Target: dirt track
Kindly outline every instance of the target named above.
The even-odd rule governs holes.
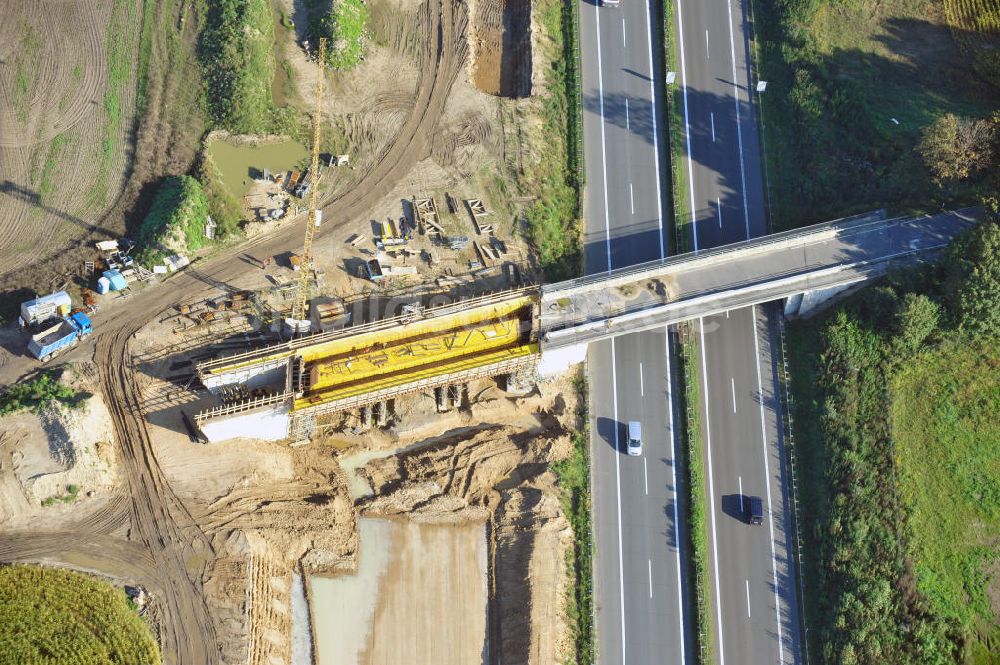
[[[246,264],[236,259],[239,253],[274,254],[299,247],[304,219],[272,236],[256,238],[198,267],[179,273],[151,288],[127,305],[95,317],[94,345],[104,397],[114,422],[129,497],[95,518],[90,516],[72,530],[45,534],[6,533],[0,544],[0,560],[43,560],[78,565],[81,558],[91,562],[86,566],[110,575],[140,580],[158,593],[162,645],[165,663],[200,665],[219,662],[218,638],[205,600],[202,582],[207,565],[216,552],[201,526],[172,491],[152,451],[129,358],[128,341],[149,319],[178,302],[195,298],[202,292],[223,286],[246,271]],[[428,0],[422,10],[424,36],[420,64],[421,77],[413,109],[390,148],[371,170],[360,175],[353,187],[324,207],[324,219],[331,221],[320,230],[320,236],[329,234],[340,224],[362,216],[420,161],[431,153],[430,142],[456,76],[461,72],[466,56],[464,7],[452,5],[452,0]],[[126,521],[130,522],[129,541],[104,535]],[[13,359],[6,371],[16,371],[21,359]],[[25,372],[35,364],[23,363]],[[83,354],[90,345],[75,352]]]

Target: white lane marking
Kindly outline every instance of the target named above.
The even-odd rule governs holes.
[[[726,310],[725,314],[727,319],[729,318],[730,311],[728,310]]]
[[[709,486],[708,499],[709,499],[712,535],[713,563],[714,568],[716,617],[718,628],[718,643],[719,665],[724,665],[724,641],[722,637],[723,626],[721,616],[721,596],[720,591],[717,547],[718,541],[716,530],[716,520],[714,484],[712,464],[710,428],[710,419],[705,417],[705,436],[707,451],[708,482]],[[699,316],[699,328],[701,343],[702,385],[703,383],[705,405],[709,405],[708,380],[703,318]]]
[[[685,57],[685,50],[683,36],[683,26],[680,0],[676,0],[678,24],[678,34],[680,45],[680,56],[684,114],[687,155],[688,177],[690,193],[691,218],[694,252],[698,253],[697,223],[695,209],[694,184],[690,124],[688,102]],[[659,183],[659,173],[657,173],[657,183]],[[647,6],[647,17],[648,15],[648,4]]]
[[[733,413],[737,412],[736,398],[735,391],[735,382],[734,377],[731,377],[732,398],[733,408]]]
[[[722,227],[722,219],[721,202],[720,197],[717,197],[717,214],[719,226],[720,230]],[[727,312],[727,318],[728,316],[728,310]]]
[[[634,192],[633,185],[630,181],[629,185],[630,201],[630,211],[634,216]]]
[[[706,46],[706,59],[710,59],[709,37],[709,33],[707,29],[705,30]]]
[[[641,396],[644,396],[644,391],[643,370],[643,366],[641,362],[639,364],[639,374],[640,390]]]
[[[630,121],[629,106],[629,102],[628,97],[625,97],[625,109],[626,129],[630,129]]]
[[[650,73],[649,82],[649,89],[650,93],[654,158],[654,165],[656,189],[657,215],[660,226],[660,240],[661,258],[665,257],[665,232],[662,211],[660,176],[660,156],[658,144],[657,112],[656,107],[656,93],[654,85],[653,49],[652,26],[650,20],[649,2],[645,2],[645,16],[647,27],[647,44],[648,64]]]
[[[738,475],[738,480],[739,492],[741,504],[743,499],[742,477]]]
[[[673,506],[674,535],[677,576],[677,590],[682,589],[681,576],[679,521],[677,461],[679,457],[676,438],[674,435],[673,406],[671,391],[670,348],[669,350],[670,336],[669,329],[665,329],[666,377],[666,406],[668,414],[668,425],[671,439],[674,443],[672,468],[674,493]],[[683,616],[684,617],[682,594],[677,592],[679,630],[678,635],[684,636]],[[681,665],[685,665],[685,650],[684,646],[680,649]]]
[[[604,203],[607,261],[607,270],[611,272],[611,245],[609,209],[607,187],[607,175],[606,152],[604,99],[600,33],[600,12],[595,4],[595,10],[597,34],[596,42],[597,46],[598,72],[599,97],[600,103],[601,132],[602,166]]]
[[[746,586],[747,611],[747,618],[749,619],[751,615],[750,607],[749,584],[748,578],[745,580]]]
[[[647,465],[647,461],[645,457],[643,457],[644,475],[645,494],[648,495],[648,478]]]
[[[627,49],[626,42],[625,18],[623,15],[622,20],[622,41],[623,49]]]
[[[768,513],[772,518],[768,520],[772,566],[772,570],[775,604],[775,617],[778,635],[779,657],[779,663],[784,663],[783,630],[780,617],[781,608],[776,568],[776,563],[773,522],[773,513],[771,506],[771,486],[769,470],[767,443],[760,362],[760,350],[757,330],[756,305],[751,305],[752,313],[751,321],[754,335],[756,364],[758,377],[758,401],[760,405],[760,418],[765,471],[765,484],[768,507]]]
[[[739,149],[743,204],[745,220],[745,226],[746,240],[750,239],[749,221],[743,149],[740,110],[739,87],[736,82],[736,71],[734,38],[732,18],[732,5],[731,0],[727,0],[729,25],[732,62],[732,72],[734,92],[734,101],[736,113],[736,121],[738,133],[738,143]]]
[[[617,390],[615,354],[615,340],[611,340],[611,348],[613,401],[614,452],[615,456],[618,539],[619,578],[620,590],[620,604],[622,655],[622,663],[627,662],[625,656],[625,647],[626,643],[625,634],[623,557],[621,508],[620,449],[618,417]]]
[[[649,597],[652,598],[653,596],[652,575],[651,570],[651,559],[648,559],[648,567],[649,589]]]
[[[714,112],[710,112],[712,143],[716,142],[716,138],[714,118]]]

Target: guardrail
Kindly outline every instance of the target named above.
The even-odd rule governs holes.
[[[542,297],[553,296],[563,291],[582,289],[589,286],[602,287],[606,286],[610,280],[620,280],[634,277],[638,279],[644,273],[657,271],[696,260],[706,260],[746,250],[762,248],[794,240],[807,240],[811,237],[821,234],[843,235],[847,230],[859,234],[864,227],[888,226],[911,218],[900,217],[888,220],[884,218],[884,211],[875,211],[861,216],[856,216],[774,234],[720,246],[710,249],[676,255],[609,271],[542,286]],[[871,219],[871,215],[878,215],[879,219]]]

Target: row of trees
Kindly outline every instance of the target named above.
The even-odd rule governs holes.
[[[814,492],[820,499],[804,529],[813,560],[814,579],[807,579],[808,592],[815,605],[819,625],[813,625],[824,662],[849,664],[914,663],[956,663],[963,638],[956,623],[935,616],[920,592],[910,566],[905,538],[906,509],[897,500],[892,439],[889,424],[888,380],[894,369],[922,350],[946,337],[973,338],[996,335],[1000,325],[1000,224],[995,210],[988,221],[955,241],[940,264],[892,276],[882,285],[866,289],[819,324],[818,336],[813,324],[791,330],[799,344],[818,343],[820,350],[815,357],[813,399],[799,403],[798,421],[818,420],[821,442],[809,441],[805,445],[822,447],[821,487]]]

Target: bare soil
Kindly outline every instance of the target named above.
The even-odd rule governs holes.
[[[532,62],[532,27],[531,0],[471,0],[472,19],[470,27],[472,50],[471,68],[473,81],[478,89],[489,94],[513,98],[526,97],[531,94]]]
[[[575,415],[561,395],[566,385],[515,403],[497,395],[479,400],[468,411],[420,416],[421,407],[400,408],[409,415],[384,434],[350,435],[300,448],[238,440],[210,450],[188,443],[179,415],[181,405],[193,405],[205,396],[183,383],[167,359],[180,348],[192,350],[214,337],[252,333],[245,320],[221,320],[174,333],[173,305],[215,298],[237,288],[257,287],[289,277],[283,265],[261,270],[255,258],[286,256],[301,245],[303,218],[208,257],[125,300],[110,301],[94,316],[95,334],[65,357],[69,362],[93,359],[96,373],[90,380],[109,412],[120,483],[73,509],[48,511],[42,527],[6,528],[0,542],[0,561],[35,561],[90,570],[148,588],[165,663],[289,662],[292,571],[334,573],[353,569],[357,553],[356,507],[338,457],[345,448],[361,452],[368,444],[406,446],[431,438],[438,451],[433,468],[423,468],[402,455],[399,468],[427,489],[428,503],[406,513],[407,520],[495,523],[497,562],[529,561],[530,585],[491,586],[491,603],[508,588],[514,599],[536,593],[531,612],[540,622],[560,608],[565,592],[548,575],[564,561],[563,527],[550,499],[528,500],[513,493],[536,489],[551,498],[551,483],[543,478],[547,463],[569,451],[567,434]],[[350,139],[353,167],[332,179],[317,244],[330,276],[340,269],[346,238],[380,215],[398,214],[402,199],[434,193],[442,210],[444,188],[456,188],[456,197],[485,198],[502,216],[505,233],[515,230],[516,207],[488,169],[510,159],[509,124],[495,132],[500,100],[475,91],[466,75],[466,8],[446,0],[374,4],[375,26],[382,26],[385,45],[372,53],[352,80],[331,81],[330,121]],[[177,111],[184,106],[183,66],[175,52],[156,44],[153,58],[177,66],[152,68],[148,89],[149,111],[137,134],[144,158],[115,209],[124,214],[150,194],[143,186],[156,174],[186,171],[196,151],[190,136],[201,133]],[[0,338],[0,381],[13,381],[36,368],[13,335]],[[30,501],[13,474],[11,444],[0,439],[0,496],[17,510]],[[565,621],[559,618],[530,639],[530,662],[551,663],[546,655],[565,641]],[[175,26],[190,46],[197,28],[186,10],[167,1],[156,5],[155,16]],[[361,507],[374,514],[380,499],[388,509],[405,498],[385,487]],[[438,436],[448,418],[470,432],[443,445]],[[295,91],[310,90],[304,70],[295,69]],[[510,605],[508,625],[524,627]],[[462,452],[452,460],[445,446]]]

